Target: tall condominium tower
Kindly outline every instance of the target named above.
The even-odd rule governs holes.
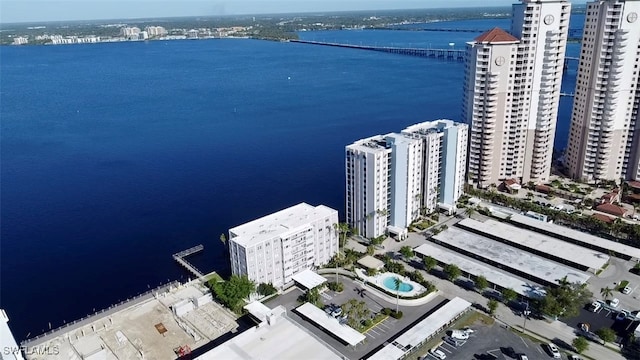
[[[640,156],[640,125],[637,120],[640,100],[640,19],[640,0],[605,0],[587,3],[587,8],[572,115],[569,142],[565,156],[565,164],[570,176],[580,180],[591,181],[600,179],[617,180],[623,178],[629,180],[640,180],[639,166]]]
[[[513,5],[511,34],[497,28],[486,32],[467,44],[463,105],[463,117],[471,126],[468,172],[470,182],[482,188],[508,178],[515,178],[523,182],[543,182],[549,179],[553,151],[553,147],[570,12],[570,3],[566,0],[522,0],[522,4]]]
[[[409,225],[420,216],[421,212],[433,212],[439,206],[449,210],[455,210],[455,204],[463,190],[465,166],[467,151],[468,126],[448,120],[440,120],[413,125],[399,133],[375,136],[357,141],[346,147],[346,220],[353,227],[357,228],[360,234],[367,237],[377,237],[386,233],[404,236]]]

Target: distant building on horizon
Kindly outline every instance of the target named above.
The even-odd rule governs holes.
[[[281,288],[292,281],[292,277],[303,270],[316,268],[326,264],[338,252],[338,234],[334,226],[338,221],[338,211],[323,205],[313,206],[305,203],[301,203],[233,228],[229,230],[229,246],[232,275],[244,275],[256,283],[271,283],[276,287]]]
[[[568,146],[565,153],[565,166],[570,177],[584,181],[607,180],[640,180],[640,124],[637,119],[640,106],[640,19],[640,0],[604,0],[587,3],[586,15],[576,84]]]
[[[168,32],[164,27],[160,26],[146,26],[145,30],[150,38],[167,36]]]
[[[128,39],[135,39],[137,40],[141,31],[138,27],[122,27],[120,30],[121,37],[122,36]]]
[[[463,118],[471,127],[469,147],[468,182],[483,188],[513,177],[521,182],[547,182],[550,174],[564,60],[571,4],[566,0],[522,0],[521,4],[514,4],[511,25],[511,34],[498,28],[487,31],[467,44],[463,101]]]
[[[346,147],[346,220],[349,225],[357,229],[360,235],[370,238],[390,233],[401,238],[407,235],[407,228],[424,213],[431,213],[441,207],[450,212],[455,210],[455,204],[463,191],[468,135],[468,125],[446,120],[438,120],[418,124],[408,127],[400,133],[392,133],[359,140]]]

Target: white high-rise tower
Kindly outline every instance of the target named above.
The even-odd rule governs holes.
[[[573,107],[569,142],[566,152],[565,165],[571,177],[585,181],[604,180],[640,180],[639,166],[640,156],[640,125],[637,121],[640,98],[640,8],[640,0],[605,0],[588,3]]]

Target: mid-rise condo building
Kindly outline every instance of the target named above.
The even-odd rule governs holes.
[[[640,100],[640,19],[640,0],[604,0],[587,3],[586,14],[572,114],[569,142],[565,154],[565,166],[570,176],[584,181],[611,180],[640,180],[640,124],[637,120]]]
[[[514,4],[510,33],[497,28],[485,32],[467,45],[463,102],[463,118],[471,127],[468,170],[468,181],[480,187],[485,187],[513,177],[521,182],[546,182],[550,174],[561,83],[570,14],[570,3],[565,0],[523,0],[520,4]]]
[[[334,226],[338,221],[338,211],[323,205],[314,206],[304,203],[296,205],[233,228],[229,230],[229,244],[232,274],[237,275],[244,275],[256,283],[271,283],[276,287],[280,288],[291,282],[294,275],[304,270],[315,268],[328,263],[338,250],[338,233]]]
[[[468,126],[447,119],[413,125],[399,133],[379,135],[357,141],[346,147],[346,221],[362,235],[370,238],[389,233],[402,237],[406,235],[407,227],[422,214],[433,212],[440,206],[450,211],[455,210],[455,203],[463,191],[467,148]]]

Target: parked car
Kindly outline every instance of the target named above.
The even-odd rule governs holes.
[[[621,292],[622,292],[622,293],[627,295],[631,293],[632,290],[628,285],[624,287]]]
[[[331,314],[334,317],[339,317],[343,312],[341,308],[342,307],[335,307]]]
[[[465,331],[461,330],[451,330],[449,335],[453,338],[461,340],[468,340],[469,336],[469,333]]]
[[[629,311],[625,310],[622,310],[617,314],[616,319],[617,321],[621,321],[626,319],[629,315]]]
[[[517,355],[517,360],[528,360],[528,359],[527,355],[526,355],[522,353],[518,354]]]
[[[593,312],[597,312],[598,311],[602,308],[602,304],[600,302],[596,301],[593,301],[589,307],[589,311]]]
[[[432,349],[428,352],[430,352],[430,354],[434,356],[438,359],[442,360],[446,359],[446,356],[444,352],[438,349]]]
[[[616,307],[619,305],[619,299],[617,298],[613,298],[610,302],[609,304],[610,306],[615,308]]]
[[[549,343],[547,346],[553,358],[561,358],[561,355],[557,347],[553,343]]]
[[[466,341],[453,338],[449,336],[445,336],[443,339],[445,343],[446,343],[452,346],[457,347],[464,345]]]
[[[582,358],[576,355],[570,355],[569,358],[569,360],[583,360]]]

